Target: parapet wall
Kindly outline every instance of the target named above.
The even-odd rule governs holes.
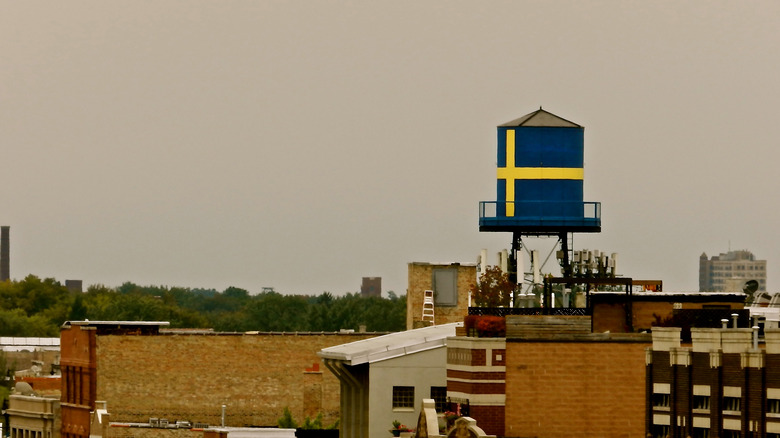
[[[759,328],[691,328],[691,343],[683,347],[681,339],[681,327],[653,327],[652,332],[653,351],[670,351],[674,349],[687,348],[694,352],[700,352],[704,353],[721,351],[725,353],[740,353],[764,348],[768,354],[775,354],[780,353],[780,329],[766,329],[763,337],[759,337]]]
[[[507,317],[505,436],[552,438],[568,436],[644,437],[645,407],[645,350],[650,346],[651,338],[649,334],[633,333],[589,333],[589,317],[547,317],[546,322],[540,317]]]
[[[97,336],[97,399],[106,401],[112,422],[146,422],[151,418],[164,418],[172,422],[182,420],[212,425],[221,425],[222,404],[226,405],[226,426],[275,426],[285,407],[289,407],[294,418],[301,423],[306,416],[313,417],[322,411],[324,424],[330,424],[338,419],[340,386],[336,377],[320,366],[320,360],[316,353],[323,348],[373,337],[373,333],[338,334],[333,333],[279,334],[163,334],[151,336],[119,335]]]

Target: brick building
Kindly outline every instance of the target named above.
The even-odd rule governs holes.
[[[478,420],[480,427],[487,433],[493,435],[504,435],[504,422],[506,383],[506,338],[481,338],[460,336],[448,339],[447,344],[447,395],[450,402],[460,404],[464,410],[467,405],[469,416]]]
[[[646,362],[647,384],[647,432],[656,437],[691,437],[696,438],[755,437],[780,438],[780,329],[766,329],[764,339],[759,339],[758,329],[740,328],[691,328],[692,343],[681,343],[680,328],[660,328],[653,331],[652,349],[647,352]]]
[[[362,280],[360,292],[362,297],[381,297],[382,286],[381,285],[381,277],[363,277]]]
[[[590,322],[588,316],[558,317],[518,317],[507,317],[506,380],[507,391],[506,399],[505,435],[520,437],[534,436],[539,438],[570,436],[639,438],[644,436],[644,405],[645,393],[644,352],[651,344],[650,334],[640,333],[592,333],[589,328]]]
[[[476,282],[477,275],[476,264],[436,264],[421,262],[410,262],[408,266],[407,315],[406,330],[423,327],[422,314],[425,290],[430,290],[434,292],[435,313],[434,324],[438,325],[463,321],[468,312],[469,302],[469,290],[471,285]]]
[[[659,330],[657,323],[681,320],[696,323],[703,319],[686,319],[693,315],[711,317],[719,325],[722,317],[737,312],[744,326],[748,321],[743,294],[658,293],[632,293],[597,292],[590,295],[591,308],[583,316],[543,315],[542,309],[503,309],[510,314],[512,310],[538,312],[538,315],[507,315],[505,338],[481,338],[466,335],[465,329],[447,341],[447,394],[451,401],[468,407],[468,412],[488,434],[513,437],[558,437],[562,436],[645,437],[646,389],[645,350],[651,346],[651,334],[636,331]],[[579,309],[554,309],[566,313]]]
[[[636,292],[629,294],[622,292],[593,292],[590,296],[593,332],[636,332],[649,329],[661,321],[675,318],[675,314],[680,315],[688,312],[709,309],[713,311],[722,310],[729,314],[733,311],[738,311],[744,309],[745,293],[737,293]]]
[[[60,438],[59,409],[59,399],[50,397],[41,397],[33,395],[13,394],[9,396],[9,407],[3,412],[9,420],[8,437],[13,438]]]
[[[28,376],[36,377],[58,375],[60,362],[60,338],[24,337],[0,337],[0,349],[6,356],[7,364],[13,364],[17,377]],[[45,383],[36,384],[29,382],[38,393],[45,387]]]
[[[63,381],[62,402],[62,438],[85,438],[89,436],[90,412],[94,411],[98,400],[106,402],[113,422],[148,422],[151,417],[173,421],[179,420],[212,425],[221,425],[221,405],[226,405],[225,426],[275,426],[285,407],[289,407],[295,419],[302,421],[307,416],[313,417],[322,411],[324,424],[332,424],[339,416],[339,383],[335,376],[323,371],[317,352],[324,348],[373,337],[377,333],[216,333],[208,331],[161,329],[163,322],[66,322],[61,333],[62,346],[61,361]]]

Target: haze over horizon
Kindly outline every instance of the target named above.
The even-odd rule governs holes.
[[[585,127],[585,200],[602,202],[602,233],[574,235],[574,248],[619,252],[619,275],[664,281],[664,290],[698,291],[698,257],[745,248],[768,263],[768,291],[780,290],[780,234],[773,229],[780,205],[772,179],[780,157],[777,103],[780,99],[780,35],[775,29],[780,3],[563,1],[559,2],[271,1],[0,1],[0,148],[3,160],[0,224],[11,226],[11,277],[20,280],[28,274],[116,286],[126,282],[223,290],[231,285],[256,293],[269,286],[282,293],[356,292],[364,276],[382,276],[383,290],[405,294],[408,262],[474,263],[482,247],[492,255],[510,245],[510,234],[478,232],[478,202],[495,200],[496,126],[542,108]]]

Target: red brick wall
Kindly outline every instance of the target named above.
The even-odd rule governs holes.
[[[61,330],[61,381],[62,385],[61,402],[61,437],[66,438],[85,438],[89,436],[90,416],[90,411],[94,410],[95,393],[96,389],[95,382],[96,361],[95,352],[96,331],[92,329],[83,329],[79,325]]]
[[[508,342],[507,349],[505,435],[519,437],[532,436],[540,438],[569,436],[638,438],[643,436],[645,429],[645,348],[650,346],[650,342],[576,342]]]
[[[97,337],[97,399],[106,401],[113,422],[146,422],[150,417],[165,418],[171,421],[181,420],[218,425],[221,421],[221,405],[226,404],[226,426],[275,426],[285,407],[289,407],[294,418],[300,422],[304,420],[304,409],[309,413],[314,412],[320,403],[326,425],[334,422],[339,416],[339,381],[329,372],[313,373],[313,365],[321,363],[316,353],[323,348],[372,337],[376,334],[262,334],[258,335],[224,334],[207,335],[187,334],[162,334],[154,336],[110,335]]]
[[[505,427],[505,411],[504,406],[471,406],[469,416],[478,420],[477,424],[487,435],[502,435]]]
[[[17,377],[15,381],[23,381],[28,383],[38,395],[55,393],[57,394],[61,394],[61,378],[59,377]]]

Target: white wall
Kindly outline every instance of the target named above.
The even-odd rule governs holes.
[[[392,421],[396,419],[410,428],[415,428],[423,398],[431,398],[430,390],[432,386],[446,387],[446,347],[442,346],[432,350],[412,354],[371,364],[369,374],[369,438],[386,438],[390,436],[389,430],[392,426]],[[393,386],[415,386],[415,403],[413,409],[403,410],[392,410],[392,390]]]

